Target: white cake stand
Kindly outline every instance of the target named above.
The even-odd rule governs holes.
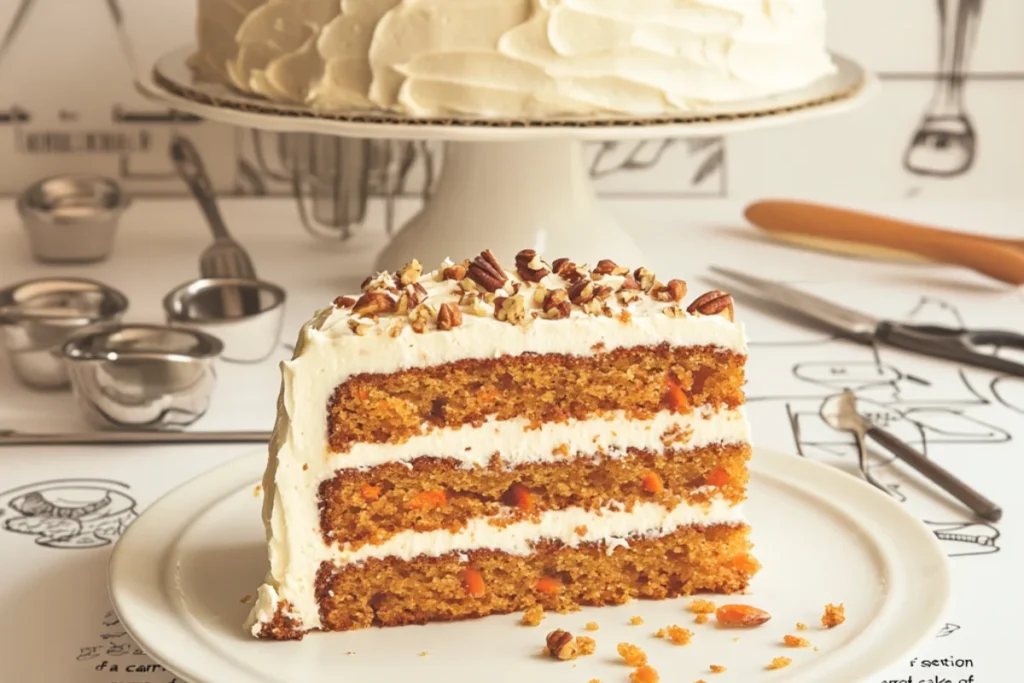
[[[324,114],[303,106],[281,105],[239,93],[224,86],[195,81],[186,61],[194,48],[185,47],[164,55],[156,64],[148,80],[139,85],[145,94],[184,112],[231,125],[277,132],[303,132],[360,138],[433,139],[445,142],[443,169],[433,193],[419,213],[402,227],[378,257],[377,270],[394,270],[415,257],[430,267],[447,257],[460,260],[488,248],[504,261],[523,248],[533,248],[551,259],[564,255],[590,263],[608,257],[627,265],[646,261],[636,245],[599,204],[585,167],[581,144],[588,140],[627,140],[711,136],[790,124],[850,110],[876,92],[878,81],[854,62],[836,54],[837,73],[799,91],[771,98],[728,105],[699,115],[640,120],[623,118],[546,120],[542,121],[462,119],[420,120],[378,113]]]

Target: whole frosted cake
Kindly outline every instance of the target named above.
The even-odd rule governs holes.
[[[716,290],[693,296],[684,282],[603,260],[591,267],[560,258],[548,263],[530,249],[503,265],[489,250],[460,263],[445,262],[429,273],[415,260],[396,273],[377,273],[358,291],[318,311],[301,329],[293,359],[283,363],[278,413],[262,485],[269,570],[245,626],[259,639],[297,639],[312,631],[336,631],[475,618],[518,611],[565,610],[706,592],[731,594],[743,591],[761,566],[751,553],[750,527],[744,515],[751,441],[743,407],[747,342],[728,293]]]
[[[716,104],[763,97],[801,88],[830,73],[835,67],[825,47],[825,0],[198,0],[197,49],[190,62],[199,77],[277,102],[306,104],[323,111],[382,110],[413,116],[546,117],[592,115],[654,116],[699,111]]]

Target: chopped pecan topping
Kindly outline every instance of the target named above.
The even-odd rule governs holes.
[[[705,315],[722,315],[731,321],[734,319],[734,311],[733,300],[730,294],[717,290],[712,290],[702,295],[692,302],[687,309],[687,313]]]
[[[564,269],[575,270],[575,265],[567,258],[559,258],[552,262],[552,269],[557,275],[562,276]]]
[[[404,266],[398,271],[398,286],[406,286],[418,281],[422,274],[422,267],[418,260],[414,259]]]
[[[365,336],[372,327],[372,324],[356,319],[350,319],[348,322],[348,326],[353,332],[359,336]]]
[[[627,276],[623,281],[620,287],[620,291],[641,291],[641,287],[633,277]]]
[[[459,264],[448,266],[442,270],[442,278],[445,280],[452,280],[459,281],[463,280],[466,276],[467,271],[465,267]]]
[[[548,294],[548,290],[542,286],[538,286],[533,292],[532,299],[535,304],[539,306],[542,306]]]
[[[497,260],[489,250],[485,250],[474,259],[467,270],[467,276],[480,287],[487,291],[492,292],[502,288],[507,280],[506,274]]]
[[[405,325],[405,320],[402,318],[398,318],[393,321],[388,330],[388,335],[393,338],[397,338],[401,333]]]
[[[334,306],[337,308],[350,308],[356,303],[356,299],[352,297],[346,296],[340,296],[334,299]]]
[[[609,286],[597,285],[594,289],[594,297],[596,300],[603,301],[609,298],[613,293],[613,289]]]
[[[547,650],[551,657],[561,660],[568,660],[575,659],[578,655],[578,647],[572,634],[561,629],[558,629],[548,634],[546,640]]]
[[[427,304],[420,304],[411,310],[409,314],[409,319],[414,332],[419,333],[423,333],[429,323],[437,318],[437,313],[432,307]]]
[[[470,277],[466,277],[461,280],[458,283],[461,289],[466,292],[478,292],[481,290],[474,281]]]
[[[620,289],[616,296],[621,305],[628,305],[636,301],[642,297],[642,292],[637,289]]]
[[[577,282],[585,278],[589,278],[589,274],[585,267],[579,266],[568,259],[558,259],[553,266],[556,274],[571,283]]]
[[[572,303],[579,305],[588,302],[594,298],[594,285],[593,281],[587,280],[579,280],[571,285],[568,291],[569,298]]]
[[[571,310],[571,306],[566,289],[556,289],[547,293],[542,304],[545,318],[552,319],[563,319],[569,317]]]
[[[629,268],[618,266],[614,261],[607,259],[602,259],[597,265],[593,272],[596,274],[605,275],[625,275],[629,273]]]
[[[437,324],[439,330],[450,330],[461,325],[463,321],[462,312],[456,304],[449,303],[445,303],[441,305],[438,313]]]
[[[604,308],[601,302],[595,298],[596,299],[591,299],[582,303],[581,307],[587,314],[596,316],[601,314],[604,312]]]
[[[515,258],[516,269],[521,278],[528,282],[538,282],[551,272],[545,263],[540,259],[535,250],[530,249],[526,249],[519,252]]]
[[[395,284],[397,278],[393,278],[387,271],[382,271],[373,276],[366,277],[361,286],[362,291],[366,292],[377,291],[395,291],[397,288]]]
[[[657,285],[650,291],[652,298],[658,301],[669,302],[678,302],[682,300],[686,293],[687,287],[685,282],[677,279],[669,280],[668,285]]]
[[[662,312],[667,316],[671,318],[676,318],[685,317],[685,312],[677,305],[673,304],[664,308]]]
[[[389,293],[382,291],[368,291],[361,297],[355,303],[352,310],[353,314],[359,316],[368,316],[384,314],[392,312],[396,309],[397,302]]]
[[[500,321],[505,321],[511,324],[519,324],[523,322],[526,316],[524,299],[522,295],[516,295],[508,297],[497,297],[494,302],[494,317]]]
[[[634,278],[639,284],[642,290],[648,293],[655,284],[655,274],[643,266],[634,271]]]

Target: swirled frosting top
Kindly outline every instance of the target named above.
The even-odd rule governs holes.
[[[703,105],[762,97],[800,88],[835,70],[825,46],[825,9],[821,0],[200,0],[197,27],[199,48],[191,60],[200,75],[277,102],[309,104],[323,110],[381,109],[416,116],[453,116],[527,117],[616,114],[643,116],[700,110]]]

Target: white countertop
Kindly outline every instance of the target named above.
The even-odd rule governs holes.
[[[1024,604],[1007,593],[1024,567],[1024,527],[1017,521],[1024,508],[1017,494],[1024,467],[1015,439],[1024,439],[1024,382],[886,350],[876,359],[870,352],[739,308],[751,336],[750,413],[758,443],[791,452],[798,446],[787,416],[814,409],[838,385],[829,379],[869,365],[882,377],[853,377],[865,389],[860,398],[874,400],[931,438],[929,453],[1005,508],[1005,520],[996,526],[972,524],[958,507],[927,493],[907,494],[907,504],[939,529],[964,525],[960,535],[975,540],[951,541],[956,595],[945,634],[923,650],[921,657],[972,657],[971,668],[919,670],[908,664],[891,672],[890,678],[921,680],[938,673],[951,680],[1006,681],[1016,663],[1010,633]],[[4,527],[5,490],[54,479],[95,477],[114,480],[131,492],[139,510],[179,483],[225,460],[253,450],[252,445],[89,448],[2,448],[0,456],[0,600],[5,607],[5,623],[19,625],[15,634],[0,640],[0,681],[129,681],[96,669],[94,664],[116,655],[139,663],[148,661],[127,645],[112,656],[103,619],[109,608],[104,579],[109,547],[71,551],[42,547],[28,535],[9,533]],[[686,278],[691,292],[713,286],[701,276],[708,264],[726,265],[793,282],[880,315],[951,324],[957,313],[971,327],[1008,327],[1024,333],[1024,295],[985,278],[956,268],[931,265],[879,263],[801,251],[765,241],[744,225],[741,202],[716,200],[606,202],[649,257],[646,265],[657,273]],[[289,293],[279,355],[254,367],[221,363],[212,407],[193,429],[270,429],[280,377],[275,362],[290,355],[286,347],[309,314],[338,295],[356,290],[384,241],[383,229],[366,228],[350,243],[318,242],[302,230],[290,200],[223,200],[226,223],[251,254],[260,276],[283,286]],[[211,241],[197,207],[189,200],[139,201],[124,215],[113,256],[103,264],[75,267],[42,266],[32,261],[12,202],[0,203],[0,286],[43,275],[80,275],[100,280],[125,292],[131,301],[126,321],[161,322],[160,299],[171,287],[198,276],[198,254]],[[853,206],[963,230],[1024,237],[1024,202],[920,202],[857,204]],[[37,392],[18,385],[6,363],[0,363],[0,428],[34,431],[71,431],[85,427],[69,392]],[[130,680],[171,681],[169,673],[153,673]],[[804,454],[814,458],[815,445],[802,433]],[[902,491],[930,488],[902,480]],[[45,610],[58,610],[61,616],[44,618]]]

